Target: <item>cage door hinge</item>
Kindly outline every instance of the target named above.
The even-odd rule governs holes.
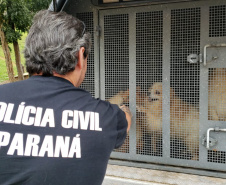
[[[97,25],[95,31],[97,36],[100,37],[101,33],[101,26],[99,25]]]

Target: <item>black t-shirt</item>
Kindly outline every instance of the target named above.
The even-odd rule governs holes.
[[[126,136],[127,123],[125,115],[117,106],[101,100],[93,98],[89,93],[82,89],[74,87],[70,82],[62,78],[52,77],[33,76],[27,80],[3,85],[0,86],[0,184],[8,185],[10,184],[37,185],[100,185],[103,180],[110,155],[113,149],[122,145]]]

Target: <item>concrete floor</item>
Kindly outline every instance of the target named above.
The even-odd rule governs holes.
[[[109,163],[104,181],[102,185],[226,185],[226,179],[220,178],[211,177],[196,175],[180,173],[163,171],[157,170],[148,169],[131,167],[126,166],[110,165]]]

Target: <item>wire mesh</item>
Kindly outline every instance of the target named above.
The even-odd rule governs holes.
[[[137,106],[136,117],[136,150],[137,154],[157,156],[162,156],[162,109],[161,97],[160,93],[156,98],[154,93],[150,93],[152,85],[158,82],[162,82],[162,58],[163,36],[163,11],[154,11],[152,12],[142,12],[136,14],[136,86],[137,84],[136,93],[136,102]]]
[[[222,5],[220,6],[211,6],[209,9],[209,37],[219,37],[226,36],[226,5]]]
[[[222,121],[226,121],[226,68],[210,68],[209,71],[209,79],[208,98],[208,120]]]
[[[224,151],[220,151],[208,150],[208,154],[207,154],[208,156],[207,161],[210,162],[217,163],[221,163],[225,164],[226,162],[226,152]]]
[[[209,78],[208,91],[208,120],[221,121],[225,121],[226,119],[226,72],[226,68],[209,68],[209,74],[208,72]],[[217,151],[209,150],[208,153],[208,162],[223,163],[225,163],[225,152],[221,151]]]
[[[200,96],[200,88],[203,88],[200,83],[200,63],[190,63],[186,60],[189,54],[200,54],[201,7],[193,8],[171,9],[170,38],[166,38],[163,34],[164,15],[164,11],[139,12],[134,12],[136,16],[136,34],[134,40],[134,35],[128,35],[135,32],[129,32],[132,27],[129,27],[129,15],[125,14],[109,15],[104,15],[104,31],[105,85],[105,98],[110,101],[119,105],[124,104],[129,105],[129,95],[131,92],[129,88],[129,69],[130,65],[129,60],[129,44],[136,44],[136,55],[136,82],[136,101],[132,103],[136,106],[136,148],[130,148],[130,152],[136,150],[136,154],[143,159],[140,155],[157,156],[163,157],[163,149],[162,128],[164,123],[162,121],[162,103],[163,99],[162,94],[163,58],[163,43],[164,39],[170,39],[170,47],[164,52],[170,52],[170,56],[169,60],[170,66],[169,72],[165,75],[170,75],[170,97],[163,97],[170,101],[170,157],[176,159],[194,160],[199,161],[199,116],[200,112],[199,108]],[[214,102],[222,112],[226,112],[226,102],[223,95],[226,85],[220,84],[226,82],[226,68],[209,68],[209,90],[208,94],[209,102],[208,120],[226,121],[223,115],[215,120],[213,112],[218,108],[210,108],[210,103]],[[211,37],[225,36],[225,5],[209,7],[210,17],[209,32]],[[225,152],[208,150],[208,162],[219,163],[225,163]],[[124,146],[115,151],[129,153],[129,137],[127,137]],[[218,85],[214,80],[220,76],[213,73],[217,70],[221,75]],[[217,84],[218,90],[214,89]],[[220,102],[216,104],[216,100]],[[130,137],[135,137],[131,134]]]
[[[92,44],[89,56],[88,55],[87,66],[87,72],[84,80],[82,84],[81,83],[81,88],[82,88],[90,92],[93,97],[95,97],[95,82],[94,59],[94,35],[93,18],[93,12],[85,12],[83,13],[77,13],[77,17],[85,23],[86,27],[86,31],[90,33],[91,35],[91,40]]]
[[[198,108],[199,100],[199,70],[200,72],[199,64],[191,64],[187,62],[187,56],[190,54],[199,54],[200,46],[200,8],[189,8],[187,9],[181,9],[171,10],[171,40],[170,77],[170,87],[171,85],[170,94],[170,137],[171,135],[170,144],[170,157],[174,158],[192,160],[198,160],[199,139],[199,112]]]
[[[113,103],[118,105],[125,104],[129,107],[129,21],[128,14],[120,14],[116,15],[108,15],[104,16],[104,45],[105,67],[105,99]],[[129,153],[129,134],[124,143],[120,148],[115,151],[120,152]]]
[[[226,121],[226,68],[209,68],[208,77],[209,82],[208,85],[208,120],[219,121]],[[208,162],[221,163],[225,163],[226,156],[225,155],[226,152],[222,151],[208,150],[208,152],[207,156]]]

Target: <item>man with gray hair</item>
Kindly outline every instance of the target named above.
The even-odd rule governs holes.
[[[88,92],[78,87],[84,80],[87,67],[87,58],[90,51],[90,34],[85,31],[85,24],[76,18],[63,12],[56,13],[44,9],[35,15],[33,23],[26,40],[25,51],[26,67],[31,77],[27,80],[3,85],[0,86],[0,184],[47,185],[51,184],[56,185],[101,185],[105,174],[108,161],[112,150],[121,146],[124,141],[131,124],[131,114],[128,108],[124,106],[121,110],[117,105],[113,105],[108,102],[93,98]]]

